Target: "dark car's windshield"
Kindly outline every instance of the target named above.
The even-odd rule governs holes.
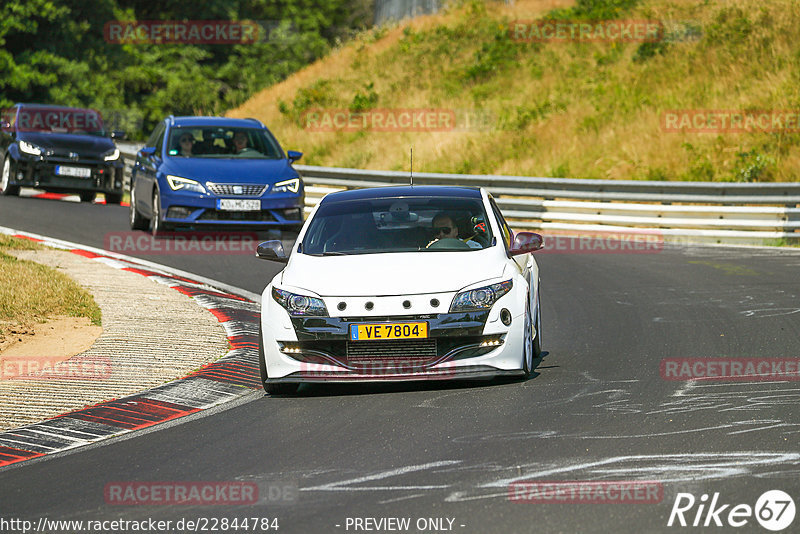
[[[64,108],[41,106],[26,106],[20,108],[15,117],[10,117],[17,132],[56,133],[62,133],[101,136],[105,137],[106,133],[100,113],[92,109]]]
[[[277,142],[266,130],[257,128],[201,127],[178,127],[172,128],[168,139],[167,154],[172,157],[216,158],[283,159],[283,154]]]
[[[398,252],[476,250],[490,246],[493,242],[491,229],[481,200],[473,198],[437,197],[394,197],[378,199],[323,203],[316,212],[305,235],[302,245],[302,253],[316,255],[330,255]]]

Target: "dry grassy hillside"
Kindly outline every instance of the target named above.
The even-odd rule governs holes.
[[[756,128],[743,132],[718,131],[709,133],[666,130],[662,121],[667,110],[800,110],[800,3],[779,0],[616,0],[617,12],[598,1],[530,0],[507,5],[492,1],[463,3],[444,12],[368,32],[283,82],[266,89],[228,115],[263,119],[286,147],[305,151],[305,164],[378,169],[408,169],[408,148],[414,146],[415,166],[419,171],[625,179],[746,181],[795,181],[800,165],[800,128]],[[546,16],[570,20],[628,19],[664,21],[665,35],[656,42],[524,42],[512,38],[509,28],[512,21],[541,19]],[[309,112],[341,110],[357,113],[375,110],[430,109],[451,113],[458,128],[441,131],[315,131],[308,127]]]

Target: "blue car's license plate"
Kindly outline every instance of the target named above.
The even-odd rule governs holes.
[[[257,211],[261,210],[261,201],[257,199],[218,199],[218,209],[226,211]]]

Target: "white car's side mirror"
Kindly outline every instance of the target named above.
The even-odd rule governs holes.
[[[511,256],[516,255],[533,252],[543,248],[543,239],[541,235],[533,232],[519,232],[514,235],[514,239],[510,251]]]
[[[256,258],[285,263],[287,263],[289,258],[286,255],[283,248],[282,242],[278,240],[271,240],[260,243],[257,247],[256,252]]]

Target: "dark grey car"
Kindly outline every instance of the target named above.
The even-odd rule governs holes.
[[[121,138],[124,134],[120,132],[106,133],[100,113],[96,110],[37,104],[17,104],[4,112],[0,122],[0,159],[2,166],[0,177],[0,195],[18,195],[21,187],[31,187],[57,193],[78,193],[82,201],[93,201],[97,192],[105,193],[106,203],[119,204],[123,193],[123,163],[119,151],[112,138]]]

